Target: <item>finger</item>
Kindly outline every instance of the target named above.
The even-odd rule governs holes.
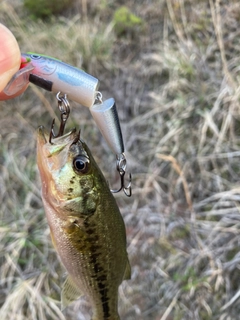
[[[21,89],[21,90],[10,96],[5,94],[4,92],[0,92],[0,101],[7,100],[14,98],[20,95],[25,91],[28,86],[28,84],[27,84],[22,88]]]
[[[11,78],[19,69],[21,61],[21,56],[19,47],[15,38],[13,35],[4,25],[0,24],[0,40],[1,38],[0,45],[0,91],[2,91],[7,84]]]

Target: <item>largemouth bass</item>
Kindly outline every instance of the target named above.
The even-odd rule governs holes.
[[[118,309],[118,287],[124,279],[129,279],[131,273],[126,248],[126,235],[124,223],[118,207],[105,179],[86,144],[80,138],[80,134],[74,130],[62,136],[49,140],[48,135],[44,128],[38,128],[37,148],[37,161],[42,183],[42,197],[53,243],[60,258],[68,273],[68,277],[64,283],[61,296],[62,308],[64,308],[70,303],[82,295],[86,295],[90,301],[93,313],[92,320],[119,320]]]

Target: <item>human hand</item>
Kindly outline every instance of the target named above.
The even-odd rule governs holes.
[[[19,95],[25,91],[27,87],[27,85],[23,87],[20,91],[11,96],[6,95],[3,91],[5,87],[15,73],[19,70],[21,62],[21,56],[19,47],[17,42],[15,38],[11,32],[4,25],[0,24],[0,100],[5,100],[13,98]]]

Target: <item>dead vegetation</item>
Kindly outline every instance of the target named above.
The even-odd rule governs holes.
[[[240,118],[239,89],[240,7],[238,1],[218,1],[168,0],[136,1],[113,1],[109,8],[104,1],[93,1],[89,7],[86,1],[80,1],[74,10],[68,12],[66,16],[53,18],[46,22],[29,20],[14,1],[3,1],[0,5],[0,18],[16,35],[22,51],[32,51],[48,54],[84,69],[100,79],[103,97],[115,97],[122,124],[129,170],[133,175],[133,195],[130,199],[118,194],[117,199],[126,223],[129,255],[132,267],[132,280],[121,285],[119,307],[121,319],[168,320],[234,320],[239,318],[240,277],[240,255],[239,251],[240,225],[239,205],[240,201],[240,150]],[[41,124],[49,126],[56,113],[56,102],[53,96],[31,85],[23,96],[15,100],[1,103],[0,138],[0,318],[5,320],[48,319],[89,319],[89,304],[82,298],[62,314],[59,309],[59,298],[64,272],[52,247],[41,201],[39,177],[36,166],[34,130]],[[114,157],[101,137],[87,110],[72,103],[72,113],[68,126],[80,126],[82,134],[111,184],[118,183],[114,172]],[[144,30],[133,29],[118,37],[114,31],[113,15],[116,9],[123,4],[144,21]]]

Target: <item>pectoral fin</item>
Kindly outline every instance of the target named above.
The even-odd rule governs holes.
[[[83,295],[81,291],[77,286],[70,276],[68,276],[63,285],[63,288],[61,294],[61,310],[65,309],[68,305],[74,301],[79,298]]]
[[[50,234],[53,246],[54,246],[54,247],[56,251],[56,243],[52,232],[50,229]]]
[[[131,279],[131,268],[128,258],[127,260],[126,266],[125,270],[123,280],[127,280]]]

